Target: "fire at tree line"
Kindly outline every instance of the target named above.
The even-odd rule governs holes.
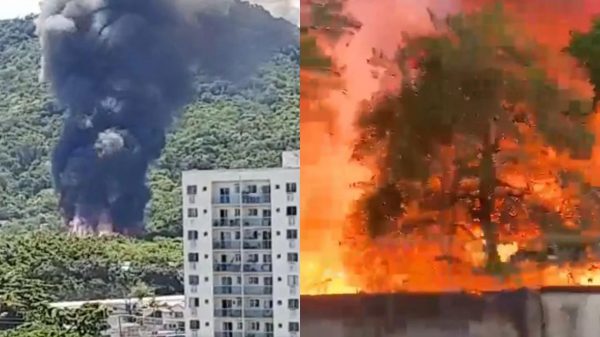
[[[554,284],[592,285],[597,283],[598,212],[600,204],[596,167],[597,157],[599,70],[597,50],[600,21],[589,19],[590,31],[572,31],[570,36],[546,38],[561,43],[560,50],[536,40],[544,23],[526,19],[521,13],[534,7],[520,6],[518,2],[484,1],[457,1],[453,3],[488,3],[472,11],[441,17],[429,11],[434,33],[404,33],[402,46],[392,60],[375,49],[367,63],[380,70],[379,76],[397,78],[398,89],[380,93],[358,107],[357,135],[352,158],[374,172],[372,180],[361,184],[362,196],[356,203],[340,244],[345,270],[361,289],[370,292],[443,289],[449,273],[454,273],[454,287],[468,286],[485,290]],[[347,1],[313,2],[312,22],[302,30],[302,71],[326,72],[343,80],[353,75],[334,59],[325,57],[314,41],[351,41],[361,24],[341,14]],[[327,81],[323,81],[321,88],[327,88]]]
[[[265,9],[239,1],[216,2],[216,7],[189,9],[187,1],[129,1],[123,8],[118,1],[106,1],[108,8],[74,7],[66,10],[48,6],[36,23],[34,18],[0,21],[0,117],[4,121],[0,137],[0,227],[0,336],[96,336],[101,330],[106,311],[96,307],[74,310],[50,309],[48,302],[131,296],[182,294],[182,235],[180,173],[189,169],[279,167],[281,152],[299,148],[299,56],[297,27],[281,19],[274,19]],[[67,234],[77,229],[96,230],[102,216],[115,226],[110,229],[129,236],[80,237]],[[161,54],[142,41],[152,39],[165,50]]]

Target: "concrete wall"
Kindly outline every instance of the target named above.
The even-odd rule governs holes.
[[[302,297],[302,336],[353,337],[542,337],[542,311],[538,294],[526,291],[482,295],[452,294],[403,294],[370,296],[366,295],[353,295]],[[560,337],[572,337],[567,334]]]
[[[542,304],[546,319],[543,328],[545,337],[595,337],[600,336],[600,289],[584,288],[561,289],[542,290]]]

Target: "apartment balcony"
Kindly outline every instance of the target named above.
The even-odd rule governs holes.
[[[267,204],[271,203],[271,194],[269,193],[250,193],[244,192],[241,196],[243,205],[244,204]]]
[[[228,249],[239,250],[241,247],[241,241],[235,241],[231,240],[227,241],[223,240],[214,240],[213,243],[213,249],[218,250]]]
[[[271,249],[272,245],[271,241],[269,240],[245,240],[243,244],[244,249]]]
[[[244,294],[247,295],[271,295],[273,292],[273,288],[270,286],[245,286],[244,289]]]
[[[296,263],[289,263],[288,270],[288,272],[293,273],[298,273],[300,268],[299,269],[299,265],[296,261]]]
[[[214,294],[217,295],[240,295],[242,292],[242,287],[240,286],[215,286],[214,289]]]
[[[244,312],[244,317],[247,318],[272,318],[273,316],[273,310],[271,309],[245,309]]]
[[[212,198],[212,202],[213,204],[222,205],[236,205],[241,204],[241,198],[240,194],[232,194],[228,195],[220,195]]]
[[[274,337],[274,336],[273,332],[248,332],[243,336],[246,337]]]
[[[213,270],[216,272],[240,272],[241,270],[241,264],[225,263],[217,263],[213,264]]]
[[[246,263],[243,268],[244,272],[272,272],[272,264],[250,263]]]
[[[245,218],[242,220],[244,228],[245,227],[270,227],[272,222],[271,218],[269,217],[258,217],[256,218]]]
[[[241,225],[241,219],[239,218],[218,218],[213,220],[213,227],[240,227]]]
[[[212,203],[219,205],[228,205],[251,204],[271,204],[271,193],[252,193],[244,192],[240,194],[238,193],[226,195],[219,195],[212,198]]]
[[[215,317],[232,317],[237,318],[242,317],[242,310],[240,309],[215,309],[214,313]]]
[[[245,337],[243,333],[242,332],[226,331],[217,331],[219,332],[215,332],[215,337]]]

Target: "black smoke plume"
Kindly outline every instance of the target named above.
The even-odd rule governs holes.
[[[144,209],[150,198],[150,193],[146,183],[146,173],[152,161],[158,158],[165,144],[165,134],[174,116],[191,98],[194,57],[200,51],[190,48],[198,44],[190,43],[198,31],[198,15],[209,13],[214,16],[226,15],[230,2],[221,0],[46,0],[42,5],[42,11],[37,23],[42,49],[42,79],[50,83],[57,98],[67,109],[63,133],[53,155],[53,177],[61,198],[60,206],[66,220],[76,231],[95,231],[104,229],[128,234],[143,230]]]

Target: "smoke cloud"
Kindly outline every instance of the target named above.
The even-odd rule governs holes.
[[[158,158],[165,143],[165,133],[177,111],[183,107],[191,96],[194,56],[198,51],[191,48],[190,40],[197,29],[197,14],[226,14],[232,1],[209,0],[46,0],[41,5],[41,13],[37,23],[42,51],[42,64],[41,79],[50,83],[55,95],[67,108],[63,133],[53,155],[53,176],[61,198],[60,206],[66,220],[74,227],[96,230],[100,222],[111,222],[115,231],[128,234],[142,230],[145,207],[151,195],[146,184],[146,173],[151,162]]]

